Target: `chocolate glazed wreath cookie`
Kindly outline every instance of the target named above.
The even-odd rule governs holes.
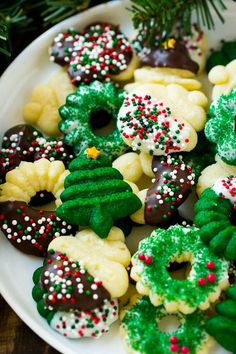
[[[30,125],[26,124],[21,124],[12,127],[4,133],[2,141],[2,147],[0,150],[0,183],[5,182],[5,177],[7,172],[10,171],[19,165],[21,161],[25,161],[32,162],[41,158],[45,158],[52,162],[55,160],[60,160],[67,166],[73,158],[72,148],[64,144],[61,139],[44,138],[41,132]],[[44,201],[38,194],[39,203],[37,204],[42,205]],[[42,204],[39,204],[41,199]]]
[[[139,62],[136,55],[133,53],[131,45],[125,35],[120,31],[119,26],[104,22],[99,22],[87,26],[81,34],[71,29],[66,32],[58,34],[54,39],[49,51],[50,55],[50,60],[62,66],[67,66],[67,71],[72,83],[77,86],[83,83],[88,84],[94,80],[98,80],[102,82],[111,80],[122,81],[130,79],[133,75],[134,69],[138,66]]]
[[[56,200],[56,204],[60,203],[60,194],[64,187],[64,179],[68,173],[62,161],[51,161],[43,158],[33,163],[22,161],[18,167],[7,173],[6,178],[6,182],[0,186],[0,227],[6,237],[12,245],[24,253],[31,254],[38,256],[45,256],[48,245],[53,238],[63,235],[73,234],[76,228],[56,216],[54,211],[35,210],[30,204],[31,200],[41,191],[46,191],[54,196]]]

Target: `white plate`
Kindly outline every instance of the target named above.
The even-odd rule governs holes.
[[[0,138],[7,129],[16,124],[22,122],[22,108],[29,98],[33,87],[37,84],[47,80],[49,74],[58,67],[49,62],[47,51],[52,39],[58,32],[63,31],[72,26],[78,29],[82,29],[86,25],[95,21],[104,20],[121,25],[121,29],[129,36],[133,33],[130,13],[126,9],[129,2],[123,1],[117,1],[98,6],[68,19],[53,27],[38,38],[21,53],[7,69],[0,80]],[[43,261],[34,257],[25,255],[17,251],[5,238],[1,236],[0,243],[0,267],[1,271],[0,284],[0,290],[3,296],[14,310],[29,327],[48,343],[59,351],[66,354],[124,354],[124,350],[118,335],[118,323],[114,324],[109,333],[97,340],[91,339],[73,340],[67,339],[58,334],[50,328],[45,320],[39,316],[34,302],[31,296],[32,282],[32,273]],[[236,5],[231,0],[228,4],[229,9],[225,14],[226,23],[224,26],[216,20],[216,30],[209,33],[209,42],[211,47],[215,47],[221,38],[235,39],[234,32],[236,16]],[[151,228],[139,228],[134,230],[128,242],[134,250],[134,240],[140,239],[142,235],[147,235]],[[222,348],[218,347],[213,349],[212,354],[226,353]]]

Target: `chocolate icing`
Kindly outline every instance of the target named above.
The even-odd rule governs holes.
[[[40,137],[43,135],[37,130],[30,125],[22,124],[21,125],[17,125],[6,131],[3,137],[2,145],[2,149],[0,151],[0,182],[3,183],[5,182],[5,177],[7,172],[13,169],[19,165],[21,161],[26,161],[31,162],[34,160],[33,153],[28,149],[32,146],[32,142],[38,137]]]
[[[87,73],[86,72],[81,70],[82,69],[77,69],[77,63],[73,63],[68,66],[67,71],[68,74],[71,79],[72,83],[77,86],[82,82],[88,84],[96,79],[94,79],[94,74],[95,72],[91,70]],[[101,81],[101,82],[105,80],[107,78],[99,72],[97,72],[96,75],[97,75],[96,80]],[[78,80],[78,77],[80,77],[80,80]]]
[[[10,171],[20,164],[21,160],[19,159],[18,154],[14,153],[13,153],[7,149],[0,149],[0,184],[4,183],[5,181],[5,177],[8,171]]]
[[[14,151],[28,151],[31,146],[32,142],[33,141],[38,137],[42,137],[42,133],[40,132],[32,126],[27,124],[22,124],[14,126],[13,127],[6,131],[3,137],[3,140],[2,147],[6,149],[10,149]]]
[[[68,146],[69,145],[64,144],[63,140],[46,139],[44,138],[42,139],[38,139],[38,140],[35,144],[34,149],[35,147],[34,154],[34,160],[38,160],[42,158],[46,158],[50,161],[58,160],[63,162],[66,168],[69,164],[74,158],[74,155],[72,147]]]
[[[74,55],[72,55],[70,63],[67,69],[67,71],[71,79],[73,84],[78,85],[82,82],[87,84],[94,80],[107,81],[110,75],[116,75],[126,69],[120,69],[122,65],[119,67],[113,63],[112,59],[107,65],[107,59],[105,58],[107,55],[111,58],[112,55],[118,63],[120,60],[120,55],[123,55],[123,61],[124,59],[127,66],[132,59],[133,53],[131,47],[121,48],[125,46],[119,36],[123,35],[118,26],[107,23],[98,22],[88,25],[85,29],[82,34],[84,37],[84,42],[80,48],[75,46],[74,49]],[[92,58],[89,58],[91,48],[93,52]],[[89,66],[85,72],[84,68],[85,64]],[[77,56],[75,54],[79,57],[79,61],[72,58]],[[106,60],[100,61],[99,60],[102,56]],[[96,50],[100,51],[95,58]],[[76,66],[81,63],[82,69]],[[93,28],[100,25],[100,29]],[[128,44],[128,39],[124,38]],[[85,53],[83,48],[87,48]],[[92,64],[96,61],[96,65]]]
[[[51,57],[52,57],[54,62],[62,66],[64,66],[68,65],[68,63],[71,57],[74,50],[74,45],[75,41],[79,38],[80,34],[72,30],[68,30],[67,32],[58,34],[55,38],[49,50],[49,53]],[[67,58],[69,59],[64,59]]]
[[[44,296],[44,302],[47,307],[51,306],[54,309],[64,311],[72,309],[75,309],[83,311],[90,310],[101,306],[105,299],[110,299],[110,294],[102,285],[101,281],[95,281],[94,277],[91,276],[88,271],[80,266],[79,261],[70,260],[66,255],[49,250],[47,262],[42,271],[40,282],[41,288],[45,291],[48,296]],[[66,298],[66,294],[70,294],[70,299]],[[56,276],[60,281],[56,280],[52,275]],[[54,298],[53,299],[49,297],[50,295]],[[64,293],[62,292],[64,288]]]
[[[70,225],[56,217],[54,211],[35,210],[22,201],[8,201],[0,203],[0,224],[1,230],[14,247],[25,253],[43,257],[46,254],[49,243],[58,235],[70,235],[75,233],[78,228]]]
[[[148,189],[145,202],[145,210],[144,215],[146,223],[152,225],[157,225],[165,223],[172,217],[175,215],[177,209],[186,199],[192,190],[192,186],[194,183],[194,176],[190,167],[184,164],[181,156],[175,155],[170,155],[164,157],[154,156],[152,162],[152,169],[155,175],[155,180],[152,186]],[[166,193],[165,188],[170,190]]]
[[[70,162],[74,157],[72,148],[64,144],[62,140],[47,139],[43,138],[42,133],[30,125],[24,124],[17,125],[6,131],[3,137],[2,148],[0,151],[0,183],[4,183],[5,179],[6,173],[19,165],[21,161],[33,162],[43,157],[51,161],[56,160],[62,161],[65,165],[67,167]],[[42,205],[40,197],[36,205]]]
[[[102,27],[102,31],[103,31],[109,35],[109,29],[110,29],[115,33],[113,34],[112,35],[114,41],[119,35],[123,35],[123,34],[120,30],[118,25],[114,25],[109,23],[103,22],[97,22],[91,24],[86,27],[83,33],[84,34],[88,33],[88,32],[92,33],[91,40],[96,41],[102,33],[93,29],[94,26],[99,25]],[[113,51],[115,52],[119,55],[122,52],[126,61],[127,65],[131,62],[133,55],[133,54],[132,50],[121,51],[120,44],[118,40],[117,40],[115,46],[114,44]],[[119,70],[117,67],[111,66],[110,70],[110,74],[118,74],[123,70]]]
[[[12,158],[14,167],[18,166],[21,161],[26,161],[31,162],[34,160],[33,153],[29,150],[32,145],[32,142],[37,138],[43,136],[40,132],[30,125],[24,124],[14,126],[6,131],[3,137],[2,148],[9,154],[15,155]]]
[[[196,74],[199,69],[199,65],[191,59],[188,51],[184,44],[179,41],[176,41],[174,48],[163,49],[163,47],[159,47],[151,48],[142,52],[140,56],[142,64],[154,67],[175,68],[188,70]]]

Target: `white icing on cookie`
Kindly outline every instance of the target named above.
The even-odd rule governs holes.
[[[235,207],[236,209],[236,178],[234,175],[233,177],[229,177],[222,179],[217,179],[212,188],[215,192],[217,194],[222,198],[224,199],[228,199]]]
[[[150,96],[144,95],[128,94],[126,97],[118,115],[118,127],[126,144],[131,146],[134,151],[140,151],[155,155],[164,155],[175,152],[184,151],[188,151],[192,149],[192,127],[186,122],[180,122],[171,116],[171,110],[162,103]]]
[[[115,299],[111,300],[104,300],[104,305],[91,311],[80,311],[72,310],[68,312],[62,311],[56,312],[50,324],[51,327],[66,337],[75,339],[83,337],[91,337],[98,338],[105,333],[109,331],[110,325],[118,319],[118,301]]]

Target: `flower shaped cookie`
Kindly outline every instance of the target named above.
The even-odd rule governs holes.
[[[28,103],[24,106],[23,111],[23,115],[26,122],[34,125],[50,136],[56,136],[60,134],[58,127],[58,124],[60,120],[58,109],[65,101],[68,94],[74,92],[74,86],[70,82],[69,78],[64,70],[56,70],[50,77],[48,83],[44,83],[37,86],[33,89],[31,98]]]

